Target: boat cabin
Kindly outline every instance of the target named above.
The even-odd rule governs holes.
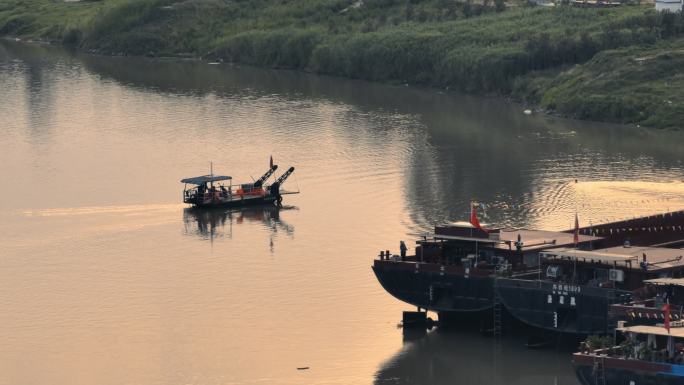
[[[582,384],[680,384],[684,370],[684,327],[680,322],[674,321],[667,328],[663,323],[653,326],[639,325],[629,326],[621,325],[616,330],[624,339],[619,345],[614,341],[606,346],[591,346],[595,344],[603,345],[604,341],[597,342],[595,338],[582,342],[581,351],[573,354],[573,363],[577,377]]]
[[[645,287],[640,290],[635,291],[632,299],[626,303],[612,305],[610,309],[610,315],[613,320],[626,320],[631,323],[637,323],[645,325],[654,325],[664,321],[666,312],[663,305],[668,304],[672,319],[676,321],[681,321],[680,316],[684,311],[684,278],[657,278],[644,281]]]
[[[421,234],[421,239],[416,241],[415,254],[410,256],[394,257],[406,261],[446,265],[458,265],[467,268],[510,270],[517,270],[529,268],[536,268],[539,264],[539,254],[542,250],[573,245],[574,237],[573,233],[523,229],[496,229],[484,230],[464,221],[448,226],[436,226],[434,233]],[[587,248],[602,238],[586,235],[580,235],[578,245]]]
[[[191,178],[182,179],[181,182],[185,184],[183,196],[184,203],[196,204],[198,205],[227,200],[233,195],[232,181],[232,177],[228,176],[212,175],[205,175]],[[217,182],[229,181],[227,188],[223,183],[217,183]],[[187,187],[190,183],[190,188]]]
[[[684,277],[684,250],[658,247],[634,247],[626,245],[594,250],[581,250],[573,248],[558,248],[541,251],[543,279],[559,283],[602,288],[612,288],[632,291],[644,287],[644,280],[656,278],[677,277]]]
[[[684,278],[669,278],[658,278],[647,280],[645,281],[646,285],[644,296],[651,303],[653,307],[662,307],[662,305],[666,303],[680,305],[684,305]]]
[[[620,326],[616,330],[624,335],[625,339],[620,345],[604,353],[615,355],[619,355],[626,359],[634,359],[646,361],[676,363],[684,366],[684,324],[678,321],[671,321],[668,328],[665,327],[663,322],[653,325],[644,325]]]

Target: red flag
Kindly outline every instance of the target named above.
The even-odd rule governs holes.
[[[270,161],[269,166],[270,164],[270,169],[274,168],[273,167],[273,158],[271,154],[270,159]]]
[[[579,225],[578,216],[576,212],[575,220],[574,237],[573,239],[576,247],[579,242]]]
[[[668,332],[669,335],[670,331],[670,307],[669,302],[665,304],[662,309],[664,312],[664,326]]]
[[[470,222],[474,227],[484,231],[488,231],[482,227],[477,217],[476,207],[474,202],[471,202],[471,207]]]

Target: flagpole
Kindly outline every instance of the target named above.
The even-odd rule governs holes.
[[[575,248],[578,248],[579,240],[579,223],[577,211],[576,210],[575,217],[574,231],[573,238]]]
[[[667,298],[666,303],[663,307],[662,309],[664,312],[664,326],[668,332],[669,335],[670,333],[670,309],[669,298]]]

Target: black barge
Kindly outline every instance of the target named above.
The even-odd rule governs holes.
[[[680,277],[684,275],[684,250],[678,249],[624,245],[615,247],[587,251],[565,248],[546,250],[541,253],[542,263],[539,278],[533,279],[498,278],[495,283],[495,290],[508,312],[526,324],[550,331],[583,335],[611,333],[615,326],[610,320],[609,311],[612,305],[628,303],[633,300],[633,296],[643,290],[647,280],[659,277]]]
[[[436,311],[441,319],[461,318],[466,314],[491,324],[493,308],[495,327],[501,308],[523,323],[543,330],[580,335],[610,333],[615,326],[608,316],[610,305],[630,302],[637,291],[642,290],[645,280],[662,276],[675,277],[684,276],[684,261],[680,259],[681,250],[662,247],[646,249],[642,246],[674,246],[682,244],[684,239],[684,211],[669,213],[559,232],[532,230],[485,230],[471,217],[471,222],[436,227],[433,234],[422,234],[417,242],[414,255],[408,255],[403,242],[399,256],[383,250],[371,266],[382,287],[396,298],[423,310]]]
[[[536,276],[540,250],[574,245],[573,233],[534,230],[484,230],[469,223],[459,223],[448,226],[437,226],[433,234],[425,234],[416,242],[415,255],[391,255],[383,250],[372,267],[378,280],[385,290],[398,299],[419,308],[440,313],[440,318],[455,315],[450,313],[484,312],[494,306],[494,279],[499,276],[515,277]],[[582,234],[577,241],[581,247],[587,247],[601,238]]]

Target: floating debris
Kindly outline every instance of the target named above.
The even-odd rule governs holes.
[[[310,369],[308,366],[306,367],[297,367],[297,370],[306,370]]]

